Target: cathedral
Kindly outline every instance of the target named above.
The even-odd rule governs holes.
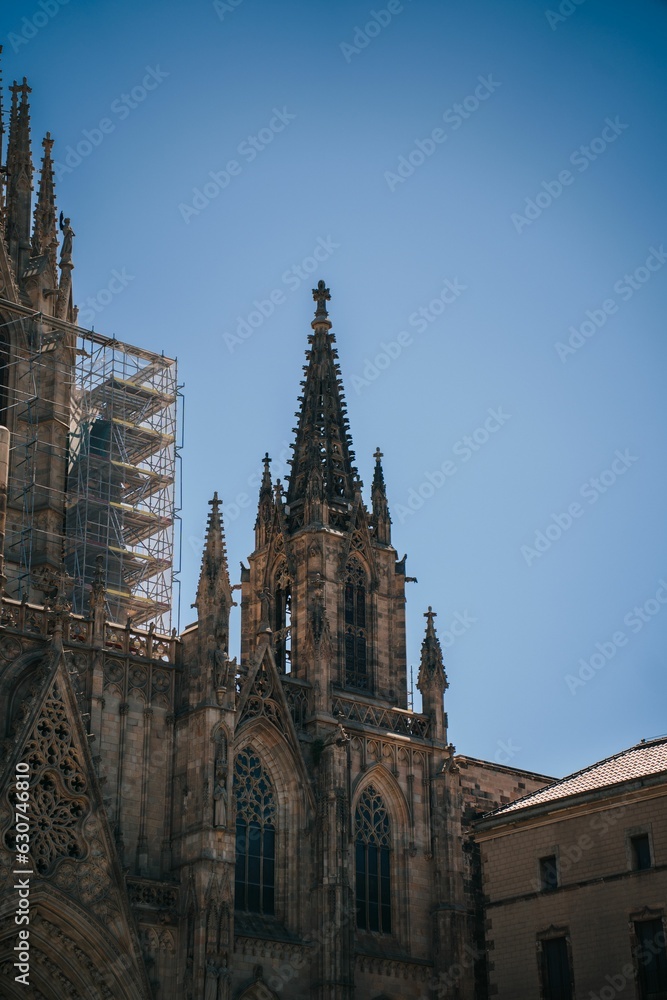
[[[272,481],[270,457],[265,455],[251,551],[238,579],[230,578],[220,498],[212,496],[195,602],[196,620],[179,635],[169,630],[174,517],[175,361],[80,327],[73,292],[74,234],[71,222],[56,213],[51,134],[36,170],[31,153],[29,87],[26,80],[12,87],[0,193],[0,849],[0,995],[8,1000],[433,1000],[480,1000],[488,994],[480,854],[469,832],[476,818],[548,783],[543,776],[457,754],[448,739],[444,696],[448,685],[433,609],[426,609],[418,679],[422,711],[409,708],[406,655],[406,565],[393,546],[390,507],[379,448],[367,498],[356,468],[325,281],[315,288],[288,482]],[[241,639],[230,634],[230,610],[240,604]]]

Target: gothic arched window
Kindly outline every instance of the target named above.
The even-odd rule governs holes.
[[[260,758],[249,748],[237,754],[234,767],[233,788],[236,807],[236,858],[235,881],[235,906],[238,910],[269,915],[274,915],[275,875],[275,819],[276,809],[272,785],[262,766]]]
[[[274,651],[278,668],[283,673],[291,673],[291,606],[292,602],[291,585],[287,564],[282,562],[275,576],[274,597]]]
[[[356,921],[358,928],[383,933],[391,933],[390,820],[382,798],[371,784],[363,792],[356,807],[355,824]]]
[[[356,559],[352,559],[346,566],[346,572],[344,596],[344,620],[345,636],[344,640],[345,656],[345,685],[363,690],[368,689],[367,658],[366,601],[366,576],[362,567]]]

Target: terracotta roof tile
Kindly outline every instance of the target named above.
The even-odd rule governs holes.
[[[563,778],[537,791],[528,794],[492,812],[489,816],[501,816],[535,806],[556,802],[581,794],[603,789],[626,782],[667,771],[667,736],[637,744],[617,754]]]

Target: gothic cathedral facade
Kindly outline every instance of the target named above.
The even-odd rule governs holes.
[[[119,473],[111,442],[120,421],[108,400],[147,407],[154,422],[157,390],[146,387],[160,361],[137,349],[142,375],[101,379],[88,394],[99,408],[84,437],[89,456],[108,463],[106,506],[88,499],[84,521],[74,524],[82,502],[71,483],[85,450],[71,448],[85,398],[74,377],[80,329],[72,295],[72,228],[62,218],[59,244],[50,135],[46,136],[34,212],[27,82],[12,88],[0,242],[1,466],[9,464],[0,496],[0,533],[4,543],[0,577],[0,994],[10,1000],[272,1000],[431,1000],[441,997],[469,1000],[486,996],[486,961],[478,855],[467,833],[476,816],[546,783],[543,777],[456,754],[448,740],[444,696],[448,684],[431,608],[427,611],[419,675],[422,712],[408,708],[406,645],[406,564],[392,545],[392,525],[379,449],[368,504],[355,466],[325,282],[316,285],[289,482],[272,482],[268,454],[259,493],[254,548],[237,584],[230,581],[220,500],[212,498],[195,605],[198,619],[179,636],[159,629],[160,599],[136,588],[141,565],[157,575],[167,559],[136,547],[151,518],[119,499],[122,489],[155,496],[169,476],[147,466],[156,424],[136,424],[136,462]],[[240,654],[231,659],[230,610],[238,602],[241,613]],[[110,544],[110,509],[125,517]]]

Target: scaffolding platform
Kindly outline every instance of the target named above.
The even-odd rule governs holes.
[[[174,360],[78,330],[77,341],[77,371],[73,398],[67,500],[67,569],[73,580],[73,612],[83,614],[87,609],[98,554],[103,556],[109,617],[124,625],[128,618],[136,625],[153,620],[159,629],[169,629],[172,593],[175,504],[177,368]]]

